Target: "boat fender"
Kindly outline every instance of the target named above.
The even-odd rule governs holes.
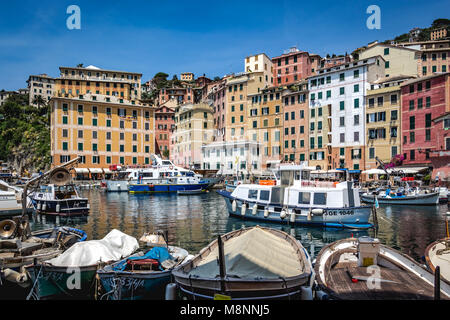
[[[60,204],[58,204],[60,203],[56,204],[56,212],[59,213],[60,211]]]
[[[258,205],[256,204],[255,203],[252,209],[252,215],[256,215],[257,213],[257,211]]]
[[[312,211],[311,211],[313,215],[323,215],[324,211],[323,209],[312,209]]]
[[[319,300],[329,300],[329,298],[328,294],[321,290],[317,290],[319,291],[316,291],[316,298]]]
[[[311,287],[303,286],[301,286],[301,300],[313,300],[313,295]]]
[[[243,217],[246,213],[246,205],[247,204],[243,203],[241,209],[241,214]]]
[[[295,222],[296,218],[296,214],[294,210],[293,209],[290,213],[290,222],[293,223]]]
[[[41,202],[38,202],[37,205],[37,210],[41,210]]]
[[[310,221],[311,221],[311,219],[312,215],[311,210],[309,210],[307,216],[307,220]]]
[[[235,212],[236,212],[236,209],[237,205],[236,200],[233,200],[232,205],[232,211]]]
[[[87,205],[87,209],[90,209],[90,204],[88,203]]]
[[[282,210],[280,213],[280,218],[283,219],[286,217],[286,211],[287,210],[283,209]]]
[[[42,206],[42,211],[46,211],[47,206],[45,202],[44,202]]]
[[[267,218],[269,216],[269,212],[268,208],[265,208],[264,213],[264,218]]]
[[[29,285],[25,283],[29,280],[25,271],[21,273],[18,272],[8,268],[3,271],[4,278],[8,281],[18,284],[23,287],[25,287]]]
[[[165,300],[176,300],[176,284],[174,283],[168,283],[165,289]]]

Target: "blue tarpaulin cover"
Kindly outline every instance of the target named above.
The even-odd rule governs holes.
[[[131,260],[136,260],[151,259],[158,260],[160,264],[164,261],[169,259],[173,259],[173,258],[166,247],[154,247],[154,248],[147,252],[145,255],[141,256],[131,257],[123,260],[116,264],[113,268],[114,271],[121,271],[125,270],[128,261]],[[163,270],[163,269],[160,265],[160,269]]]

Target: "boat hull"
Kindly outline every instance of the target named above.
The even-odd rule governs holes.
[[[129,193],[133,194],[136,193],[168,193],[180,191],[189,191],[201,189],[206,189],[209,183],[201,183],[199,184],[162,184],[158,185],[144,184],[129,184],[128,189]]]
[[[428,194],[413,196],[398,197],[390,198],[377,198],[378,204],[401,205],[437,205],[439,202],[439,193],[432,193]],[[375,196],[371,195],[364,195],[361,196],[361,200],[367,203],[375,203]]]
[[[123,271],[123,272],[112,271],[108,272],[108,271],[99,270],[98,273],[104,292],[106,298],[110,300],[130,300],[153,299],[160,300],[164,299],[166,285],[170,283],[171,279],[171,270],[158,272],[159,271],[135,273]]]
[[[81,198],[58,200],[44,200],[33,198],[32,201],[34,207],[37,213],[46,215],[69,216],[80,216],[89,214],[89,206],[87,198]],[[59,210],[57,206],[57,205],[59,205]],[[45,208],[43,207],[45,203]]]
[[[127,192],[128,190],[128,181],[126,180],[107,180],[106,183],[106,191],[109,192]]]
[[[43,264],[39,264],[36,266],[27,266],[27,270],[30,276],[32,284],[36,281],[38,275],[35,291],[36,298],[45,300],[54,298],[61,299],[72,297],[76,297],[80,299],[93,299],[95,292],[96,278],[95,278],[98,267],[99,266],[95,265],[77,268],[51,266]]]
[[[268,205],[269,213],[267,217],[264,216],[265,206],[258,204],[258,208],[254,214],[253,207],[256,202],[252,202],[246,201],[247,207],[243,215],[242,208],[243,201],[232,197],[230,192],[223,191],[216,191],[224,197],[230,216],[243,219],[256,220],[267,222],[295,225],[303,225],[320,226],[342,228],[365,229],[371,228],[374,226],[369,222],[369,218],[373,207],[369,206],[338,208],[324,208],[322,214],[307,215],[311,208],[305,207],[295,207],[289,206],[289,212],[296,212],[295,220],[291,221],[289,213],[283,220],[280,216],[282,206],[274,206]],[[232,203],[236,199],[236,209],[234,212]]]

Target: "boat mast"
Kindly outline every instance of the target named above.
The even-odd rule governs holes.
[[[218,244],[218,249],[219,263],[220,279],[221,289],[221,293],[225,293],[225,284],[226,270],[225,265],[224,250],[223,243],[222,239],[220,235],[218,235],[218,240],[217,238]]]

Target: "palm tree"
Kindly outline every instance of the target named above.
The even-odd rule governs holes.
[[[37,105],[40,110],[41,105],[46,105],[46,101],[44,99],[41,95],[38,95],[33,99],[32,104]]]

